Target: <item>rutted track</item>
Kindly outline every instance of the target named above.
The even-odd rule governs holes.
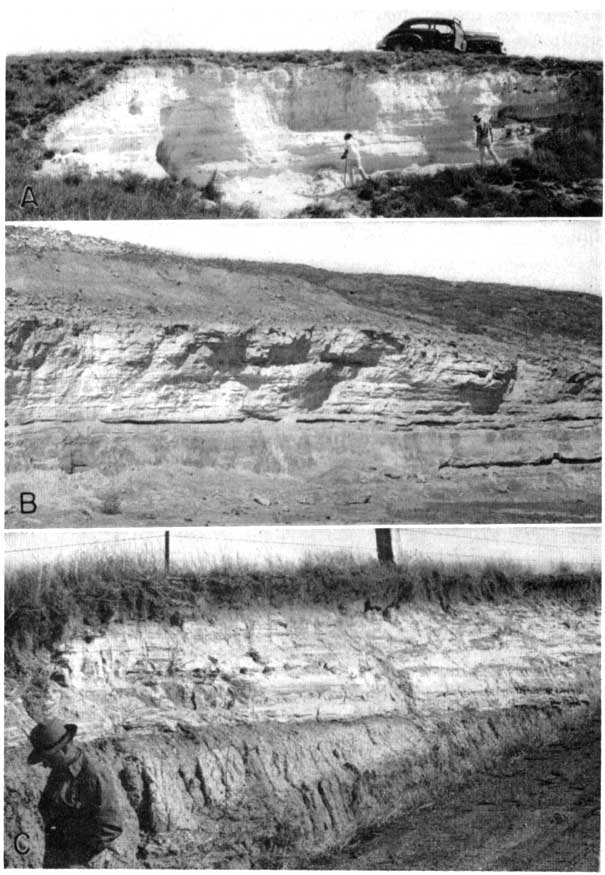
[[[600,748],[601,730],[600,721],[596,719],[585,726],[565,735],[560,742],[518,752],[492,767],[479,769],[468,784],[448,791],[385,827],[368,830],[347,849],[317,862],[317,868],[357,870],[435,870],[570,871],[598,871],[600,850]]]

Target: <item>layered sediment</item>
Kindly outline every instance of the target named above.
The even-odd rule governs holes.
[[[376,62],[365,67],[350,63],[314,64],[268,62],[263,70],[193,58],[180,63],[141,63],[123,68],[100,94],[78,104],[49,125],[44,144],[53,156],[44,162],[43,173],[66,173],[78,167],[100,172],[136,171],[151,177],[169,176],[203,186],[212,181],[232,203],[250,202],[264,215],[284,215],[341,186],[343,133],[351,129],[359,135],[368,172],[431,165],[459,165],[474,161],[472,114],[479,111],[494,118],[498,150],[503,159],[530,153],[535,135],[558,124],[597,118],[602,75],[598,65],[518,60],[504,67],[501,62],[455,63],[446,55],[439,64],[418,61],[416,68]]]
[[[94,420],[108,422],[229,422],[250,420],[287,421],[375,422],[397,429],[425,425],[485,424],[494,416],[501,428],[516,421],[569,420],[593,419],[601,390],[599,359],[578,349],[578,359],[555,365],[511,355],[507,345],[473,338],[469,343],[444,342],[430,332],[384,331],[343,326],[298,329],[233,326],[88,324],[69,320],[32,318],[11,323],[7,335],[9,379],[6,410],[13,424]]]
[[[332,483],[335,517],[342,521],[370,495],[390,489],[384,478],[397,481],[384,509],[369,508],[376,518],[403,521],[391,503],[405,484],[408,508],[423,500],[448,504],[457,487],[477,500],[540,501],[563,487],[570,501],[592,501],[599,493],[601,368],[598,299],[590,296],[393,277],[352,277],[297,267],[212,264],[139,250],[99,248],[64,238],[41,249],[30,232],[16,232],[8,252],[6,396],[8,470],[25,489],[56,490],[56,481],[43,485],[49,471],[62,472],[66,483],[98,475],[107,480],[155,466],[158,479],[164,466],[175,472],[204,471],[205,483],[228,491],[237,485],[270,491],[267,513],[316,523],[325,515],[297,501],[313,483]],[[287,494],[287,512],[278,507],[278,489]],[[233,474],[229,484],[217,483],[221,472]],[[225,502],[247,502],[233,492]]]
[[[599,617],[595,606],[555,598],[507,600],[499,604],[394,605],[387,598],[379,604],[344,600],[338,607],[298,606],[208,609],[203,616],[170,627],[154,622],[109,624],[103,632],[67,633],[51,654],[38,655],[37,683],[10,679],[6,688],[6,850],[9,865],[24,865],[13,849],[13,832],[27,831],[33,847],[27,865],[40,865],[42,840],[35,802],[44,780],[40,770],[25,766],[25,734],[34,722],[53,714],[76,720],[85,746],[107,764],[119,783],[126,826],[121,852],[130,865],[222,867],[297,865],[352,838],[357,831],[424,802],[440,788],[456,783],[517,745],[556,740],[560,732],[596,715],[599,698]]]

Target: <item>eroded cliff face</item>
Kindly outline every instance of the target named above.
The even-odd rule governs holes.
[[[355,131],[361,141],[367,172],[427,165],[462,164],[474,161],[473,112],[486,113],[495,119],[498,154],[507,159],[529,151],[536,133],[563,119],[593,115],[598,75],[596,71],[543,69],[528,72],[512,67],[475,70],[449,65],[444,70],[354,69],[341,62],[329,66],[277,65],[261,71],[192,60],[182,65],[143,64],[123,69],[101,94],[80,104],[49,126],[45,146],[56,154],[43,165],[44,173],[62,173],[78,164],[96,172],[136,171],[152,177],[170,176],[203,185],[213,179],[232,203],[252,202],[263,215],[282,215],[342,186],[342,139],[345,131]]]
[[[320,606],[208,610],[207,615],[169,628],[153,623],[110,624],[104,633],[68,636],[40,662],[35,682],[8,681],[5,690],[6,790],[5,845],[9,866],[25,864],[13,849],[13,832],[26,831],[34,846],[26,865],[40,865],[41,835],[35,804],[43,783],[42,770],[25,766],[25,734],[36,720],[52,715],[75,719],[85,745],[110,767],[120,784],[126,823],[122,852],[130,864],[179,867],[272,866],[300,863],[351,838],[356,831],[423,802],[441,786],[454,783],[517,744],[555,739],[564,727],[578,724],[596,712],[600,696],[598,609],[548,598],[543,601],[511,600],[501,604],[396,605],[349,602],[334,608]]]
[[[147,503],[128,512],[137,523],[142,512],[165,523],[225,522],[224,513],[270,522],[363,521],[409,521],[428,504],[444,523],[461,519],[449,502],[506,503],[513,514],[524,501],[536,513],[572,513],[571,519],[590,519],[599,502],[601,362],[599,336],[600,307],[597,298],[407,278],[347,276],[292,266],[212,264],[155,253],[63,239],[45,248],[30,230],[16,235],[9,245],[6,332],[7,506],[14,505],[14,491],[33,490],[72,524],[82,525],[81,513],[96,513],[97,490],[119,489],[124,507],[146,491]],[[223,497],[222,507],[210,507],[208,489]],[[259,492],[268,499],[261,507],[252,498]],[[176,511],[175,494],[183,492],[183,506]],[[563,494],[569,504],[564,512],[556,496]],[[92,517],[89,522],[126,522]]]
[[[34,319],[14,321],[8,328],[6,409],[11,424],[97,420],[107,422],[188,422],[211,423],[251,420],[314,422],[376,422],[395,429],[424,425],[484,425],[494,422],[501,428],[522,422],[593,419],[597,415],[600,392],[600,360],[580,348],[574,362],[527,361],[524,357],[512,355],[506,345],[472,338],[467,342],[445,342],[427,332],[384,331],[346,327],[299,329],[226,326],[166,325],[88,325],[60,319],[45,321]]]

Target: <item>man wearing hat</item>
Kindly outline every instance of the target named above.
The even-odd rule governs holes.
[[[475,114],[472,119],[475,123],[476,145],[479,151],[480,159],[480,166],[483,167],[486,152],[493,160],[495,164],[500,165],[500,160],[496,155],[493,149],[493,132],[490,122],[479,115]]]
[[[35,726],[29,737],[33,748],[28,758],[29,764],[41,763],[51,770],[38,807],[45,826],[45,843],[44,868],[97,868],[112,867],[106,860],[108,851],[123,829],[120,807],[113,778],[107,769],[74,744],[73,740],[78,726],[57,720]]]

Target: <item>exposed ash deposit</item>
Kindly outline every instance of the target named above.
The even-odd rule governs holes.
[[[408,521],[595,520],[600,502],[601,301],[596,296],[474,283],[451,283],[423,278],[340,274],[298,266],[204,261],[45,231],[12,228],[8,233],[6,346],[7,484],[8,521],[19,490],[31,490],[42,499],[37,524],[124,524],[162,518],[160,523],[197,522],[303,522]],[[108,515],[101,510],[107,495],[114,495],[120,510]]]
[[[398,214],[371,211],[366,201],[343,189],[343,133],[354,130],[361,145],[365,166],[378,188],[391,186],[390,172],[428,176],[448,168],[468,168],[477,163],[472,115],[479,112],[492,120],[496,150],[504,162],[522,158],[524,173],[500,179],[489,210],[477,215],[508,215],[505,199],[515,215],[592,215],[602,197],[600,159],[602,143],[602,65],[595,62],[475,55],[455,56],[444,51],[415,54],[314,52],[265,55],[157,52],[85,57],[11,58],[9,64],[9,163],[19,161],[10,178],[32,167],[26,182],[38,181],[42,214],[51,218],[74,217],[79,197],[105,201],[114,218],[145,218],[205,215],[281,217],[307,210],[312,214],[370,215]],[[527,199],[528,162],[551,185],[562,185],[567,197],[550,198],[550,207]],[[565,146],[558,142],[554,156],[544,156],[544,134],[568,137]],[[460,215],[460,204],[445,197],[441,205],[442,215]],[[561,177],[561,165],[573,153],[578,160]],[[52,185],[53,176],[66,181],[66,192]],[[137,188],[147,192],[150,204],[135,198]],[[8,200],[9,217],[22,217]]]
[[[484,566],[399,565],[309,564],[301,568],[184,570],[167,578],[143,562],[49,564],[42,587],[35,567],[11,572],[6,581],[5,852],[7,866],[40,866],[44,839],[36,806],[46,776],[42,767],[27,765],[27,734],[35,722],[53,717],[78,724],[78,740],[118,781],[123,832],[120,842],[123,866],[160,868],[395,868],[398,857],[414,868],[591,870],[598,868],[598,746],[600,695],[600,582],[597,573],[562,569],[544,574],[501,563]],[[29,836],[30,852],[26,858],[15,852],[14,837],[21,832]],[[37,591],[37,612],[31,612],[33,590]],[[446,843],[443,824],[456,838]]]

